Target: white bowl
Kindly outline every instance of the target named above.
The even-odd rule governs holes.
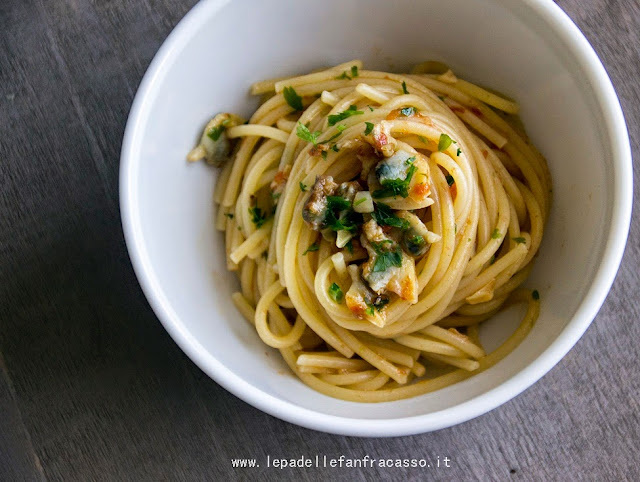
[[[122,150],[120,186],[123,225],[132,262],[141,285],[153,309],[174,340],[198,366],[223,387],[259,409],[287,421],[321,431],[360,436],[393,436],[424,432],[450,426],[489,411],[523,391],[553,367],[578,340],[600,308],[616,274],[627,237],[632,201],[632,166],[626,126],[612,85],[596,54],[571,20],[550,0],[464,0],[413,0],[235,1],[210,0],[199,3],[177,26],[155,57],[139,88],[128,122]],[[428,59],[446,60],[459,75],[502,91],[521,102],[523,120],[534,143],[547,158],[553,178],[553,204],[542,247],[528,285],[541,292],[541,315],[528,337],[507,358],[485,372],[443,390],[406,400],[377,404],[361,404],[333,399],[313,391],[292,375],[276,351],[266,347],[229,301],[237,279],[225,270],[222,235],[214,231],[212,193],[217,171],[203,164],[186,164],[185,155],[194,145],[207,119],[218,111],[234,111],[248,116],[258,103],[247,95],[251,82],[299,72],[356,58],[363,59],[367,68],[406,70],[413,64]],[[490,348],[503,340],[520,314],[515,309],[490,322],[481,335]]]

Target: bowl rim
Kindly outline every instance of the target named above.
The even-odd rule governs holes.
[[[529,365],[499,385],[467,401],[433,413],[386,419],[374,419],[338,416],[317,412],[267,394],[235,374],[208,352],[186,328],[160,289],[145,248],[139,218],[136,185],[137,174],[135,152],[140,143],[139,129],[149,116],[149,99],[169,65],[204,23],[231,0],[202,0],[191,9],[172,31],[157,52],[143,78],[136,94],[126,126],[121,152],[120,175],[120,207],[125,240],[136,276],[154,312],[170,335],[187,356],[212,379],[234,395],[264,412],[291,423],[315,430],[342,435],[375,437],[409,435],[442,429],[479,416],[501,405],[519,394],[541,378],[573,347],[594,319],[608,294],[619,267],[626,243],[631,217],[633,189],[631,148],[624,116],[612,84],[601,62],[586,38],[564,11],[551,0],[523,0],[523,4],[531,9],[552,28],[575,58],[589,83],[606,124],[606,135],[612,154],[614,176],[610,228],[595,276],[574,315],[553,342]]]

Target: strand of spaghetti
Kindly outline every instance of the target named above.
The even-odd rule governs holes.
[[[287,335],[281,336],[275,335],[269,328],[267,322],[267,312],[275,307],[269,306],[277,295],[284,289],[279,283],[274,283],[264,294],[261,298],[256,307],[255,318],[255,323],[257,331],[261,338],[266,344],[275,348],[284,348],[289,346],[296,342],[302,334],[306,326],[302,318],[298,317],[294,325]]]
[[[285,143],[286,143],[289,137],[288,133],[276,128],[252,124],[241,125],[230,128],[227,131],[227,136],[232,139],[234,138],[248,136],[257,136],[269,138]]]
[[[430,360],[434,360],[450,365],[463,369],[467,371],[475,371],[480,367],[480,363],[478,361],[460,358],[453,357],[449,356],[430,353],[423,356]]]
[[[240,245],[231,252],[229,256],[234,263],[238,263],[253,250],[256,250],[259,245],[264,241],[266,241],[271,232],[272,225],[272,221],[268,221],[264,225],[254,232]]]

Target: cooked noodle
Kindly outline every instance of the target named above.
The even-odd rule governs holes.
[[[187,156],[191,162],[203,158],[222,167],[215,196],[219,209],[215,227],[225,232],[228,269],[237,273],[241,288],[231,299],[267,345],[279,349],[286,363],[303,382],[326,395],[352,401],[381,402],[416,396],[458,382],[493,365],[509,353],[526,336],[539,314],[539,293],[519,288],[528,276],[540,245],[550,205],[551,180],[546,162],[528,140],[517,117],[517,103],[456,77],[443,63],[425,62],[406,75],[364,70],[358,60],[304,76],[255,83],[251,93],[264,95],[264,101],[248,122],[232,114],[219,114],[207,125],[200,144]],[[486,354],[478,338],[478,325],[512,303],[524,303],[528,309],[517,331],[496,351]]]

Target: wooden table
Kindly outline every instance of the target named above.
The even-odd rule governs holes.
[[[393,479],[475,480],[518,478],[529,480],[616,480],[640,478],[640,403],[638,276],[640,228],[637,209],[620,272],[605,304],[587,333],[557,367],[525,393],[486,415],[456,427],[424,435],[387,439],[358,439],[313,432],[270,417],[227,393],[192,364],[172,341],[150,309],[138,285],[125,248],[118,207],[118,166],[123,131],[134,93],[155,51],[195,0],[58,0],[4,0],[0,5],[0,353],[0,480],[208,480],[270,478],[372,480],[384,475]],[[638,0],[560,0],[559,5],[568,12],[594,46],[612,78],[628,122],[634,155],[640,159],[640,5]],[[281,470],[266,467],[266,458],[303,456],[450,459],[450,468],[428,469],[394,468]],[[256,457],[261,468],[232,469],[231,458]]]

